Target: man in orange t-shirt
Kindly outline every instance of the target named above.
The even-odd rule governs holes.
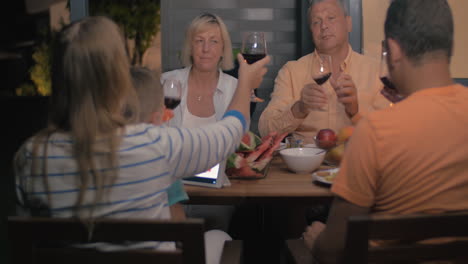
[[[337,262],[341,260],[345,237],[347,220],[350,215],[377,214],[395,214],[434,213],[463,210],[468,210],[468,88],[454,83],[449,72],[453,43],[453,19],[449,5],[446,0],[394,0],[389,7],[385,24],[385,40],[384,44],[391,81],[396,88],[391,94],[399,93],[404,100],[387,109],[370,114],[359,122],[348,144],[340,172],[333,183],[332,192],[337,195],[333,203],[326,226],[316,221],[307,228],[304,237],[306,245],[313,250],[314,256],[322,263]]]

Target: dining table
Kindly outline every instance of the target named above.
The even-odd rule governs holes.
[[[184,186],[189,198],[188,204],[217,205],[234,205],[236,209],[230,225],[230,235],[244,242],[245,257],[259,261],[251,262],[274,263],[280,258],[285,239],[299,238],[308,223],[306,219],[308,208],[318,208],[331,205],[333,195],[330,190],[330,186],[324,185],[314,181],[311,173],[295,173],[289,170],[280,155],[276,153],[264,172],[264,177],[256,179],[236,178],[230,178],[230,186],[225,186],[221,188],[213,188],[189,185]],[[325,169],[328,167],[323,165],[316,170]]]
[[[333,197],[330,187],[313,181],[312,173],[295,173],[289,170],[280,156],[276,155],[272,159],[265,172],[264,177],[256,179],[244,179],[240,178],[230,179],[230,186],[225,186],[221,188],[212,188],[186,185],[185,189],[190,198],[188,203],[193,204],[209,204],[213,205],[218,204],[234,205],[245,204],[301,204],[308,205],[330,203]]]

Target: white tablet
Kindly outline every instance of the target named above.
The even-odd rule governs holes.
[[[193,177],[185,178],[182,180],[184,184],[201,186],[217,188],[228,185],[226,183],[227,178],[225,174],[225,166],[226,162],[220,162],[210,169],[204,172],[197,174]]]

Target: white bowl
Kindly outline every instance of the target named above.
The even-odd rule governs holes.
[[[318,168],[323,161],[326,153],[326,151],[322,149],[316,148],[290,148],[286,149],[280,150],[280,154],[285,162],[289,169],[297,173],[309,173],[313,171]]]

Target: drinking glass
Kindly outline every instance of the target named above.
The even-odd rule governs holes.
[[[182,89],[180,81],[172,79],[166,79],[163,84],[164,96],[164,100],[165,106],[169,109],[174,109],[180,104],[182,93]]]
[[[330,55],[321,54],[317,53],[318,58],[317,63],[318,64],[313,67],[312,77],[314,80],[318,85],[322,85],[328,81],[331,76],[332,72],[332,59]],[[321,111],[326,111],[328,115],[327,120],[327,124],[328,124],[326,128],[330,128],[330,112],[329,105],[328,102],[326,107],[321,109]]]
[[[330,55],[320,54],[316,54],[319,58],[317,67],[314,67],[313,78],[316,83],[320,85],[324,84],[331,76],[332,72],[331,68],[332,66],[332,60]]]
[[[299,139],[294,136],[295,135],[290,135],[285,138],[286,146],[286,148],[302,148],[304,146],[303,141],[302,139]]]
[[[405,98],[400,94],[398,92],[393,82],[391,81],[388,69],[388,64],[387,57],[388,53],[386,47],[385,41],[382,41],[382,45],[381,58],[379,72],[379,77],[384,86],[382,90],[381,89],[381,94],[389,100],[392,104],[400,101]]]
[[[267,54],[267,50],[265,36],[264,32],[243,32],[241,52],[244,58],[249,65],[253,63],[264,58]],[[257,98],[254,91],[252,91],[251,96],[251,102],[262,102],[264,99]]]

